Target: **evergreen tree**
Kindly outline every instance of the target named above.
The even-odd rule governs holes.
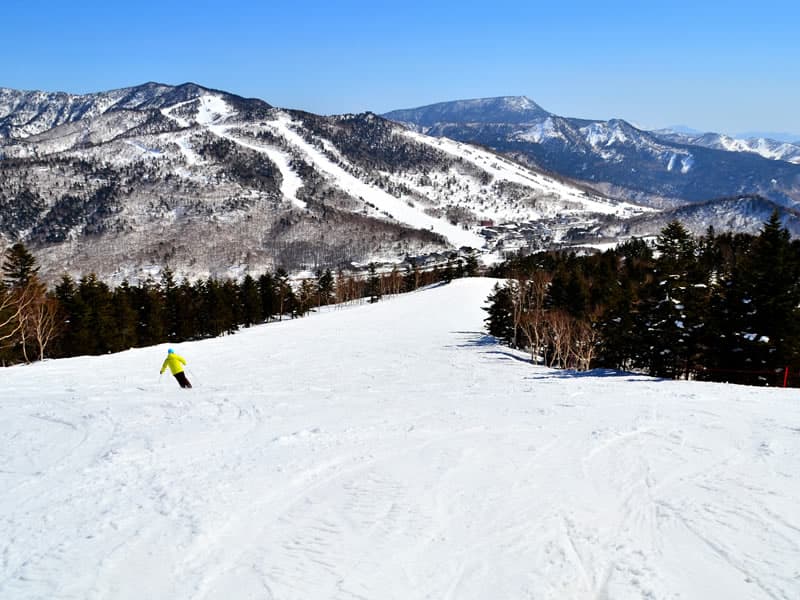
[[[137,323],[138,315],[132,304],[133,300],[133,293],[126,279],[122,284],[113,291],[112,298],[114,325],[116,335],[114,341],[114,350],[122,350],[134,347],[138,345],[137,331]]]
[[[660,256],[656,259],[653,279],[644,289],[644,295],[639,305],[638,318],[638,332],[645,344],[641,365],[652,375],[673,378],[688,372],[694,357],[698,333],[702,326],[702,309],[704,293],[699,293],[696,286],[701,284],[696,266],[696,242],[688,231],[678,221],[673,221],[663,229],[657,239],[656,246]]]
[[[617,369],[630,369],[633,365],[642,363],[643,350],[639,335],[636,328],[637,316],[635,309],[637,297],[632,280],[625,278],[620,278],[617,292],[609,300],[599,326],[601,333],[601,340],[597,360],[600,366]]]
[[[261,312],[263,319],[270,320],[277,312],[277,299],[275,281],[271,274],[265,273],[258,278],[258,288],[261,305]]]
[[[205,282],[204,289],[205,310],[208,320],[206,334],[215,337],[226,333],[230,333],[236,330],[236,325],[235,308],[231,302],[231,294],[230,289],[213,278],[209,277]]]
[[[582,274],[578,265],[575,261],[571,261],[559,267],[553,277],[548,294],[548,306],[565,310],[572,316],[576,318],[583,318],[587,313],[587,306],[589,298],[589,289],[586,281]]]
[[[182,315],[179,304],[178,288],[174,278],[174,273],[169,267],[165,267],[161,274],[160,289],[163,299],[163,319],[166,336],[166,341],[175,342],[180,340],[178,333],[181,328],[180,321]]]
[[[245,327],[249,327],[254,324],[261,323],[263,320],[262,304],[258,285],[254,279],[248,273],[243,280],[240,287],[241,321]]]
[[[5,251],[2,269],[4,282],[8,287],[20,289],[26,286],[32,279],[36,278],[39,270],[35,258],[27,249],[23,243],[19,242],[14,244]]]
[[[60,356],[73,356],[89,354],[93,351],[93,334],[89,327],[88,308],[78,291],[76,283],[69,275],[65,274],[55,289],[55,296],[61,306],[63,317],[63,331],[55,350],[56,354]]]
[[[0,346],[3,350],[2,361],[7,362],[30,361],[37,353],[41,354],[44,347],[37,342],[37,338],[41,338],[43,320],[46,316],[49,323],[56,319],[57,308],[48,298],[45,285],[37,278],[38,269],[35,258],[20,242],[6,249],[2,266],[4,277],[0,282],[0,326]],[[55,323],[48,337],[55,335],[56,327]]]
[[[754,362],[762,369],[780,369],[793,363],[800,350],[800,325],[798,321],[800,301],[800,260],[790,240],[790,234],[781,224],[778,213],[774,212],[755,241],[745,262],[747,297],[751,304],[744,334],[754,342],[753,353]]]
[[[473,254],[469,254],[465,260],[465,277],[477,277],[479,269],[479,265],[477,257]]]
[[[113,316],[112,298],[110,290],[107,285],[99,280],[96,274],[92,273],[81,279],[78,285],[78,293],[85,308],[84,317],[84,325],[88,330],[89,354],[102,354],[121,349],[117,342],[117,333]]]
[[[296,301],[294,311],[295,315],[301,317],[310,312],[317,303],[318,297],[317,292],[318,288],[316,284],[310,280],[306,279],[301,282],[301,283],[296,295]]]
[[[368,268],[368,276],[367,280],[366,293],[369,298],[369,303],[375,303],[379,301],[381,297],[381,280],[377,273],[377,268],[375,262],[370,262]]]
[[[293,307],[293,291],[289,279],[288,271],[281,267],[276,271],[275,280],[276,308],[276,312],[279,316],[279,320],[282,320],[284,314],[288,313],[291,314]]]
[[[176,298],[177,314],[175,335],[176,341],[183,341],[196,338],[200,336],[201,327],[200,323],[202,308],[202,299],[197,293],[196,287],[185,279],[178,287],[176,291]]]
[[[166,329],[164,315],[165,308],[162,294],[159,285],[149,278],[138,286],[132,289],[135,302],[134,306],[140,316],[137,325],[137,338],[142,345],[147,346],[164,343],[166,335]]]
[[[511,291],[507,285],[495,284],[492,292],[487,299],[488,305],[482,309],[488,313],[488,317],[484,320],[489,334],[500,340],[508,345],[513,346],[515,342],[514,305]]]
[[[326,269],[323,273],[320,269],[317,273],[316,285],[317,303],[317,307],[327,305],[333,302],[335,293],[335,283],[333,275],[330,269]]]
[[[222,285],[222,295],[230,310],[230,316],[229,320],[226,324],[225,333],[231,334],[239,329],[239,324],[243,321],[242,306],[240,302],[241,293],[240,288],[236,281],[227,278]]]

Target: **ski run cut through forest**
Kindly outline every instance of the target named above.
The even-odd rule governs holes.
[[[181,390],[168,372],[158,379],[166,345],[102,356],[61,359],[3,369],[0,420],[0,599],[447,599],[795,599],[800,597],[800,403],[797,390],[655,379],[626,373],[557,371],[531,365],[528,355],[501,346],[483,332],[483,306],[496,280],[466,279],[369,304],[328,308],[310,317],[254,327],[229,336],[174,346],[187,361],[192,390]]]

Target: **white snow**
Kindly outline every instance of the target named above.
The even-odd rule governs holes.
[[[212,126],[208,128],[215,134],[230,140],[242,146],[264,154],[269,158],[271,162],[277,166],[281,173],[282,178],[281,185],[281,192],[284,197],[296,206],[302,210],[307,209],[307,203],[297,198],[297,191],[304,185],[303,181],[290,166],[290,157],[284,152],[275,147],[259,145],[248,142],[228,132],[229,126]]]
[[[536,143],[540,143],[544,140],[549,139],[565,138],[557,129],[551,116],[547,118],[532,125],[522,132],[516,135],[517,139]]]
[[[333,598],[397,599],[450,598],[631,599],[800,598],[800,407],[796,390],[666,381],[615,373],[579,374],[531,366],[524,355],[499,346],[482,333],[483,301],[494,282],[477,278],[349,309],[254,328],[233,336],[175,346],[188,361],[193,390],[181,391],[170,377],[157,378],[166,346],[49,362],[0,370],[0,595],[3,599],[64,598],[98,599]]]
[[[290,116],[285,113],[280,113],[276,119],[267,123],[291,145],[310,158],[314,165],[335,180],[336,185],[354,197],[370,202],[380,210],[392,216],[395,220],[419,229],[429,229],[444,236],[456,247],[464,246],[476,248],[483,247],[484,239],[476,233],[451,224],[445,220],[432,217],[411,206],[404,200],[396,197],[375,186],[365,183],[336,164],[291,128],[292,122]]]
[[[200,125],[209,125],[219,121],[225,117],[231,115],[235,111],[220,97],[215,95],[205,94],[199,97],[199,105],[196,120]]]
[[[176,110],[188,105],[197,104],[197,111],[193,120],[198,124],[206,126],[219,122],[225,118],[235,113],[235,111],[224,99],[217,95],[205,93],[196,98],[175,104],[160,111],[163,115],[175,121],[179,126],[184,127],[191,126],[192,122],[180,116],[173,114]]]
[[[478,166],[498,180],[516,183],[576,204],[574,211],[581,210],[604,214],[626,215],[637,214],[648,211],[647,208],[623,202],[612,202],[604,201],[598,196],[590,195],[578,188],[527,169],[493,153],[472,145],[461,143],[445,137],[435,138],[407,130],[402,133],[417,142],[426,144]]]
[[[160,110],[161,114],[170,119],[174,121],[181,127],[188,127],[192,124],[189,121],[181,117],[171,114],[174,110],[184,105],[189,104],[194,101],[185,101]]]
[[[177,144],[188,165],[193,166],[203,162],[201,157],[195,151],[191,145],[190,136],[181,136],[173,138],[176,144]]]

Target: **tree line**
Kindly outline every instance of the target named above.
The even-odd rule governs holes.
[[[150,279],[135,285],[125,282],[113,288],[92,273],[77,280],[67,274],[50,290],[39,279],[36,259],[21,242],[6,249],[2,266],[3,277],[0,283],[0,364],[5,365],[51,358],[101,354],[167,342],[176,343],[233,333],[241,328],[286,318],[299,318],[325,305],[355,302],[378,302],[383,296],[412,291],[424,286],[477,273],[478,264],[473,255],[463,259],[453,255],[442,265],[428,269],[409,266],[402,272],[396,267],[381,273],[376,264],[371,262],[366,272],[348,273],[319,269],[312,278],[294,279],[282,268],[255,276],[247,275],[239,281],[228,279],[178,280],[170,268],[164,268],[158,280]]]
[[[715,233],[712,227],[701,237],[692,236],[680,222],[672,221],[660,231],[653,246],[636,237],[607,252],[586,256],[554,251],[512,258],[493,269],[490,274],[507,280],[496,286],[488,299],[486,324],[488,332],[514,347],[528,350],[534,362],[555,367],[580,369],[605,368],[634,371],[655,376],[782,386],[788,373],[788,384],[800,385],[800,241],[792,240],[775,212],[757,235],[738,233]]]

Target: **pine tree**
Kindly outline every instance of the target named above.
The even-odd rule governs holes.
[[[275,280],[276,310],[276,315],[277,313],[280,321],[285,313],[291,314],[293,309],[293,291],[289,279],[288,271],[281,267],[276,271]]]
[[[261,305],[261,313],[264,320],[270,320],[277,312],[277,301],[275,285],[275,281],[271,274],[265,273],[258,278],[258,288]]]
[[[38,345],[39,355],[43,350],[42,342],[43,326],[46,322],[56,319],[57,306],[52,306],[46,292],[46,286],[37,278],[38,269],[35,259],[22,243],[16,243],[5,251],[2,267],[4,277],[0,284],[0,346],[3,350],[3,361],[16,362],[20,359],[28,363],[34,355]],[[52,336],[57,331],[53,323]]]
[[[746,260],[746,286],[751,304],[746,334],[756,342],[753,357],[759,368],[779,370],[793,363],[800,350],[800,327],[798,309],[800,302],[800,259],[790,240],[790,234],[781,224],[778,213],[774,212],[756,239]]]
[[[706,276],[698,267],[696,241],[680,222],[673,221],[663,229],[657,239],[656,245],[659,255],[655,262],[652,281],[642,290],[644,294],[638,308],[638,332],[645,344],[642,366],[652,375],[675,378],[689,373],[697,359],[696,353],[705,318],[708,297]]]
[[[377,273],[377,268],[375,262],[370,262],[368,268],[368,273],[367,284],[365,292],[369,298],[369,303],[377,303],[381,298],[381,281],[379,276]]]
[[[249,327],[254,324],[261,323],[263,320],[262,306],[257,283],[249,273],[244,278],[240,287],[240,300],[242,317],[241,322],[245,327]]]
[[[114,350],[122,350],[138,346],[137,329],[137,321],[138,315],[132,304],[133,298],[133,293],[127,279],[113,291],[112,298],[115,336],[114,345]]]
[[[178,301],[178,291],[173,272],[169,267],[165,267],[161,273],[160,289],[163,297],[164,305],[163,318],[166,336],[166,340],[173,343],[179,340],[178,332],[181,327],[179,323],[181,316],[181,312]]]
[[[135,302],[134,306],[140,316],[137,325],[137,338],[142,345],[147,346],[165,342],[166,332],[164,313],[165,309],[163,297],[159,285],[149,278],[140,285],[133,289]]]
[[[101,354],[121,349],[117,344],[117,333],[113,316],[112,299],[111,292],[107,285],[99,280],[96,274],[92,273],[81,279],[78,285],[78,293],[85,308],[84,319],[84,325],[90,334],[88,340],[90,354]]]
[[[477,277],[479,269],[479,265],[477,257],[473,254],[469,254],[466,258],[465,263],[465,277]]]
[[[4,283],[9,287],[20,289],[26,286],[32,279],[37,277],[39,269],[36,265],[36,259],[27,249],[23,243],[19,242],[13,245],[6,250],[4,256],[4,261],[2,267]]]
[[[65,274],[55,289],[55,296],[63,310],[63,331],[55,350],[57,356],[72,356],[90,353],[89,349],[91,334],[85,325],[86,317],[86,308],[78,293],[76,283],[69,275]]]
[[[321,270],[317,272],[316,288],[317,300],[317,307],[330,304],[333,300],[335,293],[335,283],[333,275],[330,269],[326,269],[323,273]]]
[[[485,320],[487,332],[508,345],[513,346],[515,341],[514,309],[514,305],[511,292],[508,286],[500,286],[500,284],[495,284],[492,292],[487,299],[488,306],[482,308],[489,314]]]
[[[208,319],[206,334],[214,337],[237,330],[234,301],[237,294],[230,289],[230,281],[222,284],[210,277],[205,282],[204,289],[205,311]]]
[[[297,293],[294,314],[297,316],[301,317],[310,312],[317,303],[317,285],[310,280],[306,279],[301,282]]]

